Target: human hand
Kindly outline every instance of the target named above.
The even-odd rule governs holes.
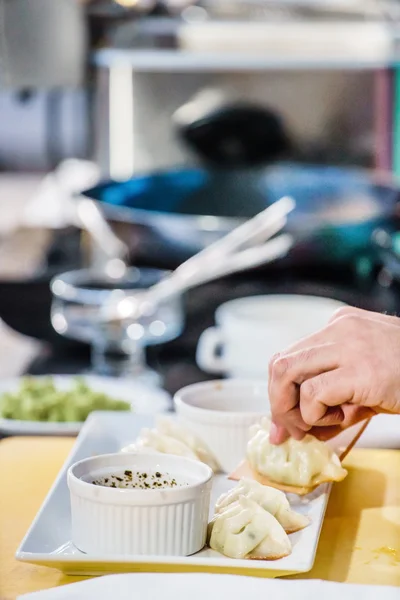
[[[400,413],[400,318],[347,307],[336,312],[327,327],[294,345],[271,360],[269,367],[269,392],[272,416],[271,443],[280,444],[290,436],[301,440],[307,432],[321,439],[327,440],[354,424],[380,412]]]

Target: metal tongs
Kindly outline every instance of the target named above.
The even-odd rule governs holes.
[[[145,290],[126,295],[122,298],[112,300],[104,307],[103,314],[104,321],[134,320],[152,312],[152,307],[172,296],[179,294],[189,289],[230,274],[259,266],[285,256],[293,245],[293,237],[285,232],[274,238],[273,237],[283,229],[287,221],[287,216],[295,207],[295,201],[289,197],[284,197],[241,225],[185,262],[160,282]]]

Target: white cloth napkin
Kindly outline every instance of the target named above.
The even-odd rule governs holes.
[[[20,596],[20,600],[93,600],[172,600],[187,598],[191,600],[217,599],[242,600],[247,597],[262,598],[273,598],[273,600],[310,600],[310,598],[320,598],[324,600],[353,600],[358,597],[367,600],[399,600],[399,589],[395,587],[373,586],[362,586],[328,582],[317,580],[298,580],[264,579],[230,575],[192,574],[164,574],[138,573],[136,574],[114,575],[97,578],[48,590]]]

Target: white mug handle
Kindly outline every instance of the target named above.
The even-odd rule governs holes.
[[[201,335],[197,346],[196,357],[196,361],[202,370],[212,373],[223,373],[227,368],[224,357],[222,355],[218,357],[216,350],[223,345],[223,337],[221,329],[216,327],[212,327],[205,330]]]

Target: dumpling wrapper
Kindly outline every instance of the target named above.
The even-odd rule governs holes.
[[[143,428],[138,437],[134,443],[129,445],[122,449],[122,452],[137,452],[146,451],[147,449],[155,451],[159,453],[171,454],[191,458],[197,460],[196,454],[187,446],[179,440],[162,434],[156,429]]]
[[[191,449],[201,462],[206,464],[215,472],[219,472],[221,469],[216,459],[201,439],[200,439],[188,429],[179,425],[175,420],[162,417],[157,418],[156,426],[158,431],[181,442]]]
[[[238,501],[231,505],[222,512],[216,515],[209,525],[207,538],[208,544],[211,548],[230,558],[242,559],[276,560],[288,556],[292,550],[290,541],[286,533],[275,517],[263,509],[255,502],[240,495]]]
[[[252,469],[247,460],[243,460],[233,472],[228,475],[228,479],[234,481],[239,481],[244,478],[251,479],[265,486],[274,488],[285,493],[295,494],[299,496],[304,496],[312,492],[317,486],[309,487],[291,486],[276,482],[261,474]]]
[[[340,459],[330,446],[310,435],[306,436],[301,442],[290,438],[279,446],[271,444],[269,439],[270,425],[269,419],[265,418],[260,423],[251,428],[251,438],[248,443],[247,450],[247,463],[242,464],[234,473],[230,475],[230,479],[237,480],[246,477],[253,479],[264,485],[275,487],[286,492],[305,495],[323,483],[342,481],[348,473],[341,465]]]
[[[220,468],[216,460],[201,441],[194,435],[170,419],[164,418],[159,418],[156,423],[156,428],[152,429],[145,428],[140,433],[137,439],[134,443],[123,448],[121,452],[145,452],[150,451],[180,456],[203,462],[212,468],[213,472],[218,472]]]
[[[220,513],[236,502],[243,496],[255,502],[265,510],[274,516],[287,533],[293,533],[302,529],[308,526],[310,522],[309,518],[292,510],[287,498],[283,492],[269,486],[265,486],[254,480],[246,479],[242,479],[237,486],[221,496],[217,501],[215,509],[216,514]]]

